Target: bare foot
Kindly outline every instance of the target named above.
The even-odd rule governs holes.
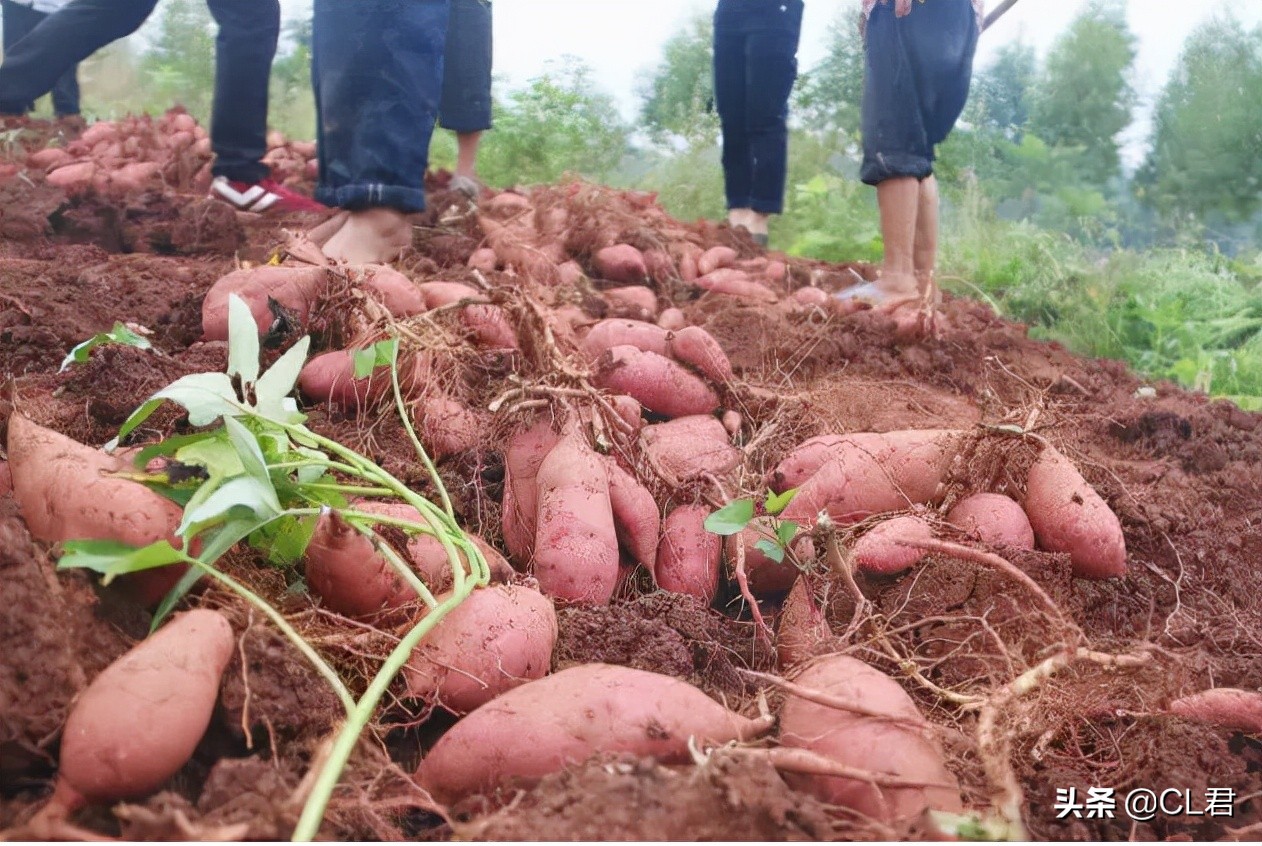
[[[318,246],[322,247],[344,225],[350,214],[347,210],[338,212],[316,226],[306,233],[307,239]]]
[[[753,210],[746,208],[734,208],[729,210],[728,215],[728,223],[733,229],[741,227],[749,230],[753,214]]]
[[[402,212],[388,208],[373,208],[349,213],[344,223],[323,245],[323,253],[330,258],[351,264],[386,263],[393,261],[411,244],[412,229],[406,215]]]

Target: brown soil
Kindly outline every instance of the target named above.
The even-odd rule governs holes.
[[[1262,416],[1162,383],[1151,398],[1135,392],[1145,383],[1119,363],[1078,358],[1056,344],[1039,343],[977,302],[947,298],[942,336],[898,340],[892,317],[827,309],[786,311],[702,292],[673,278],[654,286],[660,304],[673,304],[719,339],[737,371],[722,400],[742,415],[743,464],[720,481],[729,493],[756,494],[765,473],[802,439],[824,433],[947,427],[967,431],[965,459],[952,472],[951,495],[979,487],[1016,489],[1040,438],[1064,450],[1121,519],[1129,552],[1127,577],[1099,583],[1072,578],[1066,555],[1005,552],[1056,604],[1052,613],[1021,583],[994,567],[935,552],[906,576],[858,580],[865,606],[857,620],[854,590],[819,561],[807,569],[833,634],[812,651],[852,653],[897,678],[931,720],[971,811],[993,817],[1000,794],[992,766],[1005,761],[1020,788],[1023,824],[1039,839],[1256,839],[1262,819],[1262,743],[1241,731],[1185,721],[1166,712],[1171,699],[1215,686],[1262,690],[1262,594],[1256,586],[1262,551]],[[232,214],[181,184],[131,195],[66,194],[32,172],[30,180],[0,177],[0,434],[13,408],[85,443],[105,443],[134,406],[180,375],[224,368],[225,345],[200,343],[200,300],[214,281],[243,262],[265,262],[285,240],[281,229],[311,222]],[[495,807],[475,798],[439,809],[406,775],[453,719],[388,698],[371,741],[360,744],[327,816],[321,836],[354,839],[823,839],[874,836],[854,819],[789,786],[764,760],[719,750],[695,764],[668,767],[649,760],[595,760],[528,785]],[[186,602],[222,608],[241,639],[209,731],[192,759],[159,794],[132,803],[80,812],[74,822],[102,834],[133,839],[287,838],[295,825],[308,770],[341,714],[337,699],[268,623],[222,589],[206,588]],[[402,322],[415,347],[438,352],[443,391],[483,410],[520,382],[535,389],[533,406],[511,397],[485,418],[481,446],[443,459],[438,466],[463,526],[499,546],[504,439],[543,405],[557,418],[575,413],[567,324],[551,322],[555,345],[543,341],[545,317],[568,304],[588,323],[608,312],[598,283],[545,289],[520,267],[475,274],[465,261],[485,241],[477,220],[437,175],[413,248],[396,266],[416,280],[487,282],[523,342],[514,356],[477,352],[456,316]],[[51,552],[33,544],[10,496],[0,498],[0,829],[22,825],[46,799],[56,767],[59,732],[75,694],[147,631],[147,612],[80,572],[55,571]],[[609,606],[564,606],[553,668],[598,661],[669,673],[749,715],[782,696],[740,671],[784,672],[736,591],[727,585],[712,607],[658,590],[641,570]],[[612,239],[651,249],[667,243],[727,244],[749,259],[758,251],[721,225],[671,222],[647,197],[567,184],[536,192],[538,216],[569,209],[566,249],[590,272],[592,251]],[[243,552],[224,565],[272,602],[359,689],[402,630],[351,628],[313,605],[295,568],[272,567]],[[1055,818],[1057,789],[1186,789],[1199,802],[1209,787],[1235,790],[1234,817],[1179,815],[1148,820]],[[423,494],[431,491],[401,426],[384,405],[359,412],[310,407],[310,426],[372,456]],[[1118,668],[1076,659],[1002,704],[991,739],[981,738],[975,703],[1000,695],[1010,681],[1074,643],[1102,653],[1146,656],[1138,666]],[[108,346],[59,374],[67,350],[117,321],[146,328],[154,351]],[[631,446],[611,436],[611,454],[643,473],[663,507],[707,495],[702,482],[674,488],[647,470]],[[854,279],[847,268],[789,260],[789,288],[809,281],[833,291]],[[322,316],[321,344],[374,328],[340,304]],[[188,421],[169,408],[151,418],[139,441],[185,430]],[[26,149],[43,147],[57,130],[33,125]],[[775,597],[761,607],[775,621]]]

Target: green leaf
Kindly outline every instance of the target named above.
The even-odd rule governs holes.
[[[253,517],[233,517],[220,526],[207,533],[206,539],[196,559],[211,566],[236,544],[266,524],[269,520]]]
[[[261,415],[287,423],[297,423],[306,418],[297,411],[297,406],[289,396],[293,391],[307,357],[310,341],[309,336],[304,336],[280,357],[258,380],[255,386],[256,409]]]
[[[149,349],[153,346],[147,339],[133,331],[121,322],[115,322],[113,328],[107,332],[99,333],[72,348],[61,364],[59,372],[64,372],[74,363],[82,363],[88,360],[91,350],[97,347],[112,343],[130,346],[140,349]]]
[[[355,350],[353,354],[353,359],[354,369],[353,374],[355,379],[361,379],[369,376],[378,365],[376,351],[374,346]]]
[[[243,463],[234,446],[223,432],[216,432],[201,435],[176,451],[175,456],[178,461],[187,464],[196,464],[204,467],[212,480],[229,478],[245,472]]]
[[[753,517],[754,513],[754,501],[749,499],[740,499],[732,502],[706,517],[703,525],[705,529],[712,533],[724,536],[734,535],[742,531]]]
[[[785,509],[797,494],[799,488],[792,488],[778,494],[769,491],[765,501],[765,510],[768,515],[777,515]]]
[[[210,425],[222,417],[235,415],[239,410],[239,400],[230,378],[226,373],[208,372],[187,375],[178,379],[170,385],[154,394],[153,399],[168,399],[184,407],[188,413],[190,423],[195,426]]]
[[[177,532],[181,537],[188,536],[190,530],[198,531],[204,526],[224,521],[234,516],[234,511],[247,508],[251,514],[261,520],[274,519],[281,511],[275,504],[275,493],[269,482],[263,482],[251,476],[238,476],[225,482],[195,507],[186,510]]]
[[[73,540],[62,544],[63,554],[58,562],[57,569],[83,568],[103,574],[107,582],[115,576],[157,568],[185,560],[182,553],[174,549],[168,541],[161,540],[144,547],[137,547],[113,540]]]
[[[132,413],[120,428],[118,435],[105,445],[105,451],[111,452],[133,431],[146,420],[163,403],[163,399],[151,398],[145,402]]]
[[[776,528],[777,539],[780,545],[786,548],[791,544],[799,529],[798,523],[792,521],[781,521]]]
[[[280,566],[285,566],[295,563],[302,558],[314,532],[317,521],[315,517],[282,517],[261,527],[251,534],[249,540],[251,546],[266,551],[270,563]]]
[[[257,324],[249,307],[241,297],[236,294],[230,294],[228,298],[228,314],[229,354],[227,376],[239,376],[243,385],[249,385],[257,381],[259,373],[259,340]]]
[[[165,456],[176,456],[188,446],[205,441],[220,438],[219,433],[213,432],[199,432],[186,435],[173,436],[156,443],[145,446],[136,453],[133,458],[133,466],[142,470],[152,459]],[[179,458],[184,463],[201,463],[196,461]]]
[[[785,556],[785,549],[774,541],[765,538],[755,542],[755,549],[759,550],[770,559],[777,563],[781,563]]]

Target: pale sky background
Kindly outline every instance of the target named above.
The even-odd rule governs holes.
[[[634,119],[639,103],[638,92],[660,58],[663,43],[697,13],[712,13],[716,0],[494,0],[494,71],[504,86],[517,87],[544,71],[548,59],[572,53],[592,68],[595,84],[614,97],[625,117]],[[1249,28],[1262,24],[1262,0],[1234,0],[1230,3],[1181,0],[1127,0],[1129,25],[1140,41],[1134,83],[1141,97],[1141,112],[1146,112],[1169,76],[1187,34],[1215,14],[1233,14]],[[984,67],[1002,43],[1023,38],[1043,56],[1088,0],[1022,0],[981,37],[977,64]],[[827,26],[843,11],[857,7],[857,0],[806,0],[799,59],[800,68],[808,70],[824,56]],[[281,0],[287,15],[309,14],[311,0]],[[1126,139],[1132,147],[1143,142],[1148,130],[1143,124],[1130,131]],[[999,0],[988,0],[987,7],[995,7]]]

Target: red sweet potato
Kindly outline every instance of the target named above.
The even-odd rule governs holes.
[[[318,402],[327,402],[347,408],[359,408],[383,396],[392,389],[388,367],[378,367],[367,377],[355,378],[354,352],[349,350],[336,350],[314,356],[305,363],[299,377],[298,384],[303,396]]]
[[[476,590],[438,623],[412,654],[404,670],[408,696],[432,702],[456,714],[467,713],[523,683],[541,678],[548,672],[558,632],[557,618],[551,601],[533,588],[513,585],[496,585]]]
[[[102,142],[110,142],[118,138],[118,129],[115,121],[96,121],[85,129],[77,141],[89,146],[94,146]]]
[[[241,297],[250,308],[261,335],[266,334],[276,321],[276,315],[270,303],[274,302],[285,310],[301,325],[305,325],[312,309],[327,287],[327,272],[324,268],[311,266],[296,267],[264,265],[231,272],[214,283],[205,297],[202,308],[203,341],[228,340],[228,296],[234,293]]]
[[[687,319],[681,310],[673,306],[662,311],[657,320],[657,325],[669,331],[676,331],[682,329],[688,325]]]
[[[893,679],[856,659],[835,653],[815,660],[792,680],[798,685],[853,704],[864,710],[889,715],[889,720],[832,707],[789,693],[780,714],[780,743],[786,747],[806,749],[850,767],[876,774],[917,781],[925,786],[878,786],[868,781],[833,776],[784,773],[790,786],[811,792],[822,801],[852,809],[862,815],[902,829],[928,809],[958,812],[962,807],[956,778],[945,768],[941,752],[929,734],[929,728],[913,701]]]
[[[463,283],[440,281],[430,281],[422,283],[417,286],[424,299],[427,308],[432,309],[453,304],[465,299],[471,303],[490,303],[489,299],[477,289]]]
[[[428,308],[426,300],[418,285],[406,276],[388,265],[366,265],[360,268],[362,274],[359,283],[360,287],[376,296],[390,314],[397,318],[404,318],[425,312]]]
[[[1262,733],[1262,693],[1234,688],[1214,688],[1174,700],[1169,707],[1170,712],[1185,719],[1237,730],[1256,735]]]
[[[589,361],[594,362],[603,354],[616,346],[629,345],[646,352],[652,352],[662,356],[669,356],[668,345],[668,332],[655,324],[638,319],[614,318],[599,321],[590,328],[584,337],[581,348]]]
[[[399,607],[417,599],[417,595],[374,547],[372,541],[348,523],[336,512],[331,511],[320,516],[306,551],[305,575],[309,587],[328,609],[352,618],[369,619],[385,611]]]
[[[831,637],[831,631],[805,576],[799,574],[784,601],[777,624],[776,645],[778,662],[783,667],[789,667],[811,658],[819,647]]]
[[[515,331],[502,309],[489,303],[489,299],[475,288],[459,283],[438,281],[422,283],[418,287],[430,309],[448,306],[466,299],[469,303],[460,310],[462,323],[472,332],[481,346],[491,349],[516,349],[519,345]]]
[[[67,164],[64,164],[48,172],[45,178],[48,183],[64,189],[68,192],[75,192],[83,190],[92,185],[97,173],[97,166],[92,160]]]
[[[726,246],[715,246],[705,251],[697,260],[697,267],[698,275],[703,277],[718,269],[730,267],[736,263],[737,255],[735,250]]]
[[[714,293],[725,294],[760,303],[773,304],[779,301],[778,295],[762,283],[751,279],[743,271],[726,268],[720,268],[709,273],[698,276],[694,283],[705,290]]]
[[[638,320],[654,320],[657,312],[657,301],[655,293],[650,289],[640,284],[608,289],[602,292],[613,314]]]
[[[538,498],[537,474],[542,463],[560,439],[560,434],[554,430],[549,420],[542,418],[530,427],[509,438],[504,455],[504,498],[502,508],[502,527],[506,548],[519,567],[525,568],[533,556],[537,526]]]
[[[725,429],[729,435],[734,437],[741,432],[743,424],[743,418],[740,413],[732,409],[728,409],[721,415],[720,420]]]
[[[732,446],[727,431],[719,420],[709,415],[690,415],[662,423],[645,426],[640,433],[640,443],[643,450],[651,456],[654,465],[680,481],[697,478],[706,473],[722,477],[739,465],[741,458],[740,450]]]
[[[578,284],[587,277],[581,266],[577,261],[569,260],[559,264],[557,269],[558,273],[558,284],[565,286],[573,286]]]
[[[533,205],[528,197],[509,191],[503,191],[483,201],[480,207],[482,211],[486,212],[499,219],[516,216],[533,209]]]
[[[717,592],[719,576],[722,540],[719,536],[705,530],[703,523],[711,511],[703,503],[678,506],[668,515],[663,523],[654,572],[657,585],[665,590],[694,596],[709,604]]]
[[[29,155],[26,160],[26,167],[33,169],[53,169],[68,163],[71,159],[70,155],[65,149],[57,147],[50,147],[35,152]]]
[[[183,543],[173,535],[183,516],[178,505],[139,483],[107,474],[130,470],[121,458],[99,451],[32,422],[16,411],[8,419],[7,450],[15,502],[34,539],[51,544],[72,540],[113,540],[140,547],[165,539],[178,549]],[[120,581],[128,586],[143,605],[154,605],[185,572],[185,565],[172,565],[125,576]]]
[[[630,426],[632,434],[638,433],[643,424],[642,407],[640,403],[631,396],[618,394],[608,398],[610,404],[618,414],[620,418]]]
[[[955,432],[943,430],[906,430],[880,434],[868,433],[849,435],[832,449],[832,454],[816,472],[800,485],[799,491],[783,513],[784,518],[812,526],[819,512],[826,511],[833,520],[841,525],[849,525],[872,514],[904,509],[910,504],[927,503],[937,495],[940,482],[955,451]]]
[[[495,251],[492,249],[483,247],[476,250],[472,253],[467,261],[467,267],[486,273],[490,273],[496,270],[498,261]]]
[[[960,500],[951,508],[946,517],[947,522],[990,545],[1030,550],[1034,549],[1035,539],[1030,522],[1021,506],[1009,497],[993,493],[977,493]]]
[[[1094,579],[1120,578],[1126,574],[1126,545],[1120,522],[1107,504],[1081,475],[1070,460],[1051,446],[1045,448],[1029,472],[1023,506],[1032,526],[1039,547],[1047,551],[1069,553],[1075,577]]]
[[[900,543],[901,539],[914,540],[932,540],[933,534],[931,526],[921,518],[913,515],[906,515],[889,519],[871,528],[856,541],[852,551],[856,567],[867,572],[885,575],[897,574],[912,567],[927,554],[924,549]]]
[[[124,194],[142,191],[152,186],[160,175],[160,165],[156,162],[133,162],[122,166],[106,174],[107,178],[107,186],[110,190]]]
[[[80,695],[70,713],[61,739],[57,794],[52,801],[71,808],[80,802],[105,803],[141,798],[157,790],[189,760],[207,728],[217,701],[221,677],[235,650],[235,637],[227,620],[215,610],[199,609],[180,614],[103,670]]]
[[[458,401],[442,395],[429,395],[411,406],[411,411],[422,443],[434,459],[441,459],[473,449],[477,446],[489,424],[481,415]]]
[[[534,574],[544,594],[564,600],[605,603],[611,600],[618,576],[619,554],[617,535],[612,514],[609,479],[599,457],[576,432],[572,432],[561,439],[542,462],[537,473],[538,503],[533,563]]]
[[[648,272],[643,254],[636,248],[627,244],[616,244],[597,251],[593,257],[593,268],[600,277],[606,280],[627,285],[642,285],[646,280]]]
[[[830,300],[829,294],[822,289],[817,287],[808,285],[797,289],[791,294],[791,299],[796,303],[807,306],[817,306],[822,307],[828,304]]]
[[[687,683],[666,675],[606,664],[587,664],[573,667],[514,688],[468,715],[447,732],[422,761],[415,778],[438,800],[446,803],[491,790],[513,778],[527,784],[600,754],[626,754],[638,757],[653,757],[667,764],[689,761],[688,738],[714,743],[753,739],[767,730],[767,720],[749,719],[733,713]]]
[[[760,597],[774,597],[790,590],[799,574],[799,570],[787,556],[781,561],[774,560],[758,547],[759,541],[775,538],[775,526],[769,517],[755,517],[744,530],[727,538],[726,544],[728,570],[734,576],[738,560],[738,545],[743,548],[744,565],[749,587],[752,593]],[[814,556],[809,536],[801,535],[792,544],[792,551],[806,561]]]
[[[653,282],[661,283],[677,278],[678,274],[676,264],[667,251],[659,249],[649,249],[644,252],[644,260],[648,276]]]
[[[707,379],[716,384],[726,384],[732,381],[733,373],[730,361],[718,341],[705,329],[695,326],[689,326],[668,334],[667,345],[669,355],[678,361],[690,366]]]
[[[778,493],[793,488],[799,487],[819,470],[834,454],[834,449],[846,441],[847,436],[843,435],[826,434],[810,438],[796,447],[768,474],[767,483],[770,488]]]
[[[720,406],[718,397],[706,382],[671,359],[653,352],[645,352],[629,345],[620,345],[607,350],[599,359],[593,384],[604,389],[632,396],[650,411],[669,417],[712,413]]]
[[[661,523],[660,513],[652,494],[632,475],[621,467],[612,457],[602,456],[609,475],[609,494],[614,523],[618,540],[630,553],[633,558],[652,572],[654,567]]]

